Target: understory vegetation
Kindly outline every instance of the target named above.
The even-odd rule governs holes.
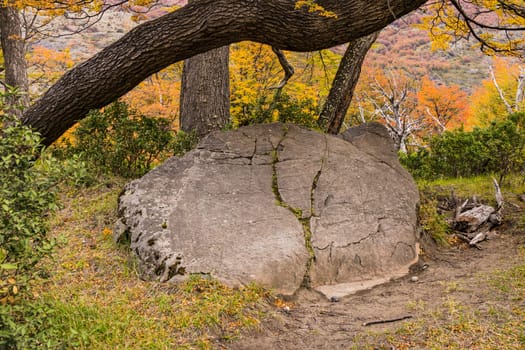
[[[209,348],[213,342],[231,339],[244,329],[257,327],[264,315],[260,303],[270,295],[255,285],[233,290],[214,280],[196,277],[177,286],[141,281],[136,270],[135,262],[127,250],[118,247],[113,241],[111,228],[116,218],[117,198],[125,181],[123,177],[138,176],[162,160],[161,148],[169,142],[175,154],[182,154],[196,144],[196,138],[191,134],[155,134],[166,127],[161,122],[143,117],[132,118],[125,104],[116,103],[104,111],[94,113],[75,130],[75,145],[63,145],[53,152],[41,150],[40,136],[7,115],[0,114],[0,123],[3,127],[0,145],[0,349],[105,349],[132,348],[139,349],[194,348]]]
[[[125,105],[118,103],[101,112],[94,113],[76,129],[70,145],[55,149],[56,158],[48,151],[42,152],[38,146],[39,136],[4,116],[1,123],[5,125],[0,143],[1,188],[0,256],[0,349],[132,349],[213,348],[232,340],[248,330],[256,329],[283,304],[268,291],[253,285],[238,289],[231,289],[214,280],[196,277],[177,285],[143,281],[139,279],[134,258],[129,251],[115,244],[111,228],[116,219],[117,199],[126,177],[138,176],[159,162],[169,153],[181,154],[195,145],[195,138],[188,134],[171,135],[164,125],[140,116],[135,119]],[[369,344],[394,344],[398,349],[419,348],[439,349],[443,348],[518,349],[525,343],[525,314],[520,306],[525,299],[525,265],[521,264],[491,274],[476,276],[477,293],[484,293],[495,300],[488,309],[479,310],[459,303],[452,296],[443,300],[437,309],[425,309],[425,301],[416,301],[410,306],[422,312],[422,318],[404,323],[398,330],[356,335],[355,342],[361,348],[369,348]],[[493,205],[494,199],[490,168],[486,168],[485,175],[460,178],[443,178],[435,180],[420,179],[421,206],[420,213],[422,229],[442,246],[456,245],[444,216],[436,209],[438,200],[453,195],[462,198],[476,195],[479,200]],[[516,200],[516,195],[525,192],[524,180],[513,165],[505,175],[504,197],[511,202]],[[509,232],[524,232],[525,222],[522,211],[509,209],[505,214]],[[163,155],[160,147],[169,142],[173,150]],[[460,282],[443,288],[463,288]],[[165,138],[151,135],[165,130]],[[458,131],[459,138],[466,137],[464,131]],[[515,165],[519,157],[510,156]],[[159,142],[156,150],[150,142]],[[123,174],[114,169],[127,169]]]
[[[525,300],[525,248],[519,252],[522,263],[503,270],[497,270],[490,273],[481,273],[468,283],[464,281],[452,281],[441,284],[442,294],[446,295],[441,298],[435,307],[428,307],[428,301],[422,300],[415,300],[407,305],[408,309],[418,314],[417,320],[407,321],[393,330],[370,332],[358,335],[354,339],[355,345],[348,348],[353,349],[503,349],[514,350],[523,349],[525,342],[525,310],[522,306]],[[458,299],[466,296],[474,300],[486,300],[478,306],[470,304],[465,305]]]
[[[515,113],[500,121],[494,121],[485,127],[477,127],[470,131],[466,131],[462,128],[444,132],[428,139],[428,146],[406,154],[401,155],[400,160],[416,178],[429,179],[470,177],[488,174],[496,174],[501,184],[510,173],[517,173],[525,171],[525,113]]]
[[[214,280],[197,277],[179,285],[169,285],[139,280],[135,262],[128,251],[115,245],[110,228],[116,218],[117,198],[124,181],[117,178],[108,178],[87,188],[66,186],[61,187],[62,208],[47,218],[50,229],[45,239],[56,243],[53,253],[49,248],[33,270],[17,271],[15,284],[11,265],[2,264],[2,287],[8,286],[9,299],[0,305],[0,349],[143,349],[210,348],[214,342],[232,340],[244,329],[256,328],[264,317],[262,302],[271,295],[254,285],[239,289],[228,288]],[[14,290],[22,278],[32,278],[30,294]],[[46,275],[34,277],[45,268]],[[26,263],[20,257],[16,264]]]
[[[140,177],[170,156],[183,154],[196,146],[198,139],[194,132],[174,131],[169,120],[165,118],[151,117],[141,114],[122,101],[117,101],[104,109],[91,111],[87,118],[79,122],[77,127],[55,147],[54,154],[62,160],[76,159],[89,165],[92,174],[110,174],[127,178],[133,178]]]

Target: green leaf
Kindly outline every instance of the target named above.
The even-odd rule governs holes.
[[[15,264],[3,263],[5,264],[0,264],[0,269],[7,270],[15,270],[19,267]]]

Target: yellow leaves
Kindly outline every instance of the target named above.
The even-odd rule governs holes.
[[[0,280],[0,304],[4,305],[11,304],[15,302],[15,296],[19,294],[20,290],[19,286],[17,284],[17,280],[13,277],[6,277],[6,280]]]
[[[1,305],[12,304],[14,303],[15,299],[13,296],[7,296],[0,299],[0,303]]]
[[[457,2],[458,9],[450,2],[439,1],[428,4],[425,8],[428,14],[422,18],[422,23],[416,26],[429,31],[433,49],[448,49],[449,45],[459,39],[467,39],[472,45],[480,47],[486,54],[491,55],[497,54],[513,56],[520,55],[525,45],[525,39],[522,34],[525,27],[525,8],[522,0],[471,0],[467,5],[463,2]]]
[[[507,109],[491,77],[484,80],[481,85],[473,93],[470,99],[470,114],[473,119],[469,120],[469,125],[476,126],[484,126],[494,120],[500,120],[508,115]],[[511,58],[499,58],[495,57],[492,64],[495,79],[505,98],[512,106],[515,102],[516,94],[518,87],[518,77],[520,73],[520,66],[519,61]],[[522,108],[525,106],[517,106],[518,108]]]
[[[279,111],[277,110],[273,110],[272,113],[272,122],[277,122],[279,119]]]
[[[145,14],[139,13],[140,14],[135,14],[131,16],[131,20],[135,22],[140,22],[146,20],[147,18]]]
[[[97,13],[103,9],[104,4],[104,0],[89,0],[91,1],[79,0],[49,1],[47,0],[3,0],[3,6],[7,6],[17,8],[21,10],[25,9],[29,9],[36,12],[41,16],[48,17],[56,17],[64,15],[66,12],[73,13],[80,13],[86,11],[93,13]]]
[[[104,237],[108,237],[112,236],[113,232],[112,230],[106,227],[105,227],[102,232],[102,233]]]
[[[243,42],[231,46],[230,72],[231,80],[231,113],[233,125],[236,126],[248,121],[255,116],[259,116],[270,107],[276,90],[271,88],[277,86],[283,77],[283,71],[276,56],[269,46],[250,42]],[[285,52],[286,58],[295,69],[295,73],[285,86],[282,92],[289,100],[281,103],[280,108],[291,108],[293,104],[303,107],[300,112],[310,115],[312,120],[317,116],[317,108],[327,96],[341,57],[328,50],[322,52],[304,53]],[[273,109],[267,119],[275,121],[285,117]]]
[[[338,18],[337,14],[331,11],[326,10],[323,6],[317,4],[315,0],[298,0],[295,5],[295,9],[300,9],[304,7],[306,7],[310,13],[318,13],[320,16],[330,18]]]

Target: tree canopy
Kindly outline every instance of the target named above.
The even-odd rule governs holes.
[[[319,5],[337,16],[326,16],[306,7],[296,8],[296,0],[274,0],[260,1],[238,0],[199,0],[167,15],[140,25],[93,57],[72,69],[44,94],[24,115],[23,120],[42,134],[46,144],[50,144],[78,120],[84,117],[89,110],[102,107],[121,96],[152,74],[173,63],[206,51],[232,43],[247,40],[265,43],[280,49],[299,51],[311,51],[335,46],[372,33],[422,5],[426,1],[398,0],[380,1],[372,3],[364,0],[351,1],[333,0],[318,1]]]
[[[46,144],[50,144],[90,110],[102,107],[128,92],[146,78],[171,64],[209,50],[233,43],[248,40],[267,44],[277,49],[300,51],[312,51],[340,45],[376,32],[395,20],[425,4],[426,0],[386,0],[371,2],[363,0],[348,1],[340,0],[322,0],[314,1],[278,0],[253,1],[245,0],[198,0],[178,10],[138,26],[123,37],[94,56],[71,70],[65,75],[24,114],[23,121],[41,133]],[[504,51],[519,54],[524,40],[518,35],[524,28],[525,7],[515,0],[439,0],[427,4],[425,8],[435,11],[432,26],[435,36],[443,41],[472,36],[480,42],[483,48],[490,48],[489,53]]]

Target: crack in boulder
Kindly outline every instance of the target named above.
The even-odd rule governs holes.
[[[273,172],[272,179],[272,190],[276,199],[277,204],[289,210],[298,220],[303,230],[305,245],[309,255],[309,259],[307,261],[305,272],[301,286],[307,288],[311,287],[310,270],[316,259],[315,252],[312,241],[311,219],[315,214],[315,208],[314,204],[315,198],[315,190],[324,166],[324,158],[321,158],[320,162],[321,164],[319,169],[313,178],[311,183],[309,197],[309,214],[305,216],[302,208],[297,208],[286,202],[281,194],[279,187],[279,181],[277,168],[277,164],[280,162],[279,157],[279,152],[283,152],[285,148],[283,142],[287,135],[287,130],[283,130],[283,136],[273,150],[273,159],[272,168]]]
[[[397,172],[397,159],[380,156],[385,140],[373,132],[372,141],[366,139],[366,133],[359,134],[360,139],[354,145],[338,138],[291,125],[269,124],[244,127],[240,130],[213,133],[201,141],[197,149],[180,158],[172,158],[140,179],[128,184],[119,200],[119,228],[115,232],[139,258],[140,277],[173,282],[192,274],[208,274],[232,286],[256,282],[283,295],[292,295],[302,287],[317,289],[363,280],[383,280],[417,258],[415,243],[417,189],[408,175]],[[371,143],[374,147],[365,152],[358,146]],[[383,160],[393,167],[383,166]]]

